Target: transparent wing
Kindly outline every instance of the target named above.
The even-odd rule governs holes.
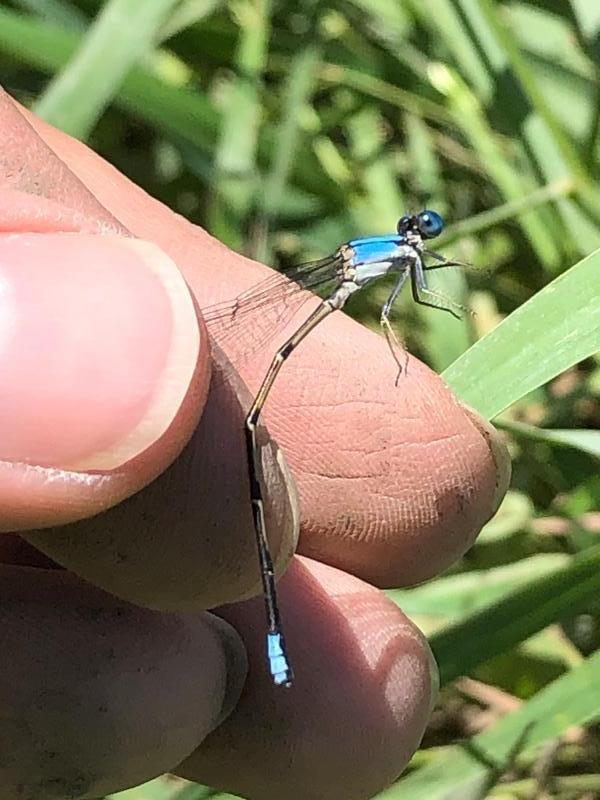
[[[326,258],[296,266],[280,273],[275,273],[244,292],[231,301],[224,302],[202,309],[202,315],[210,334],[231,360],[231,368],[223,368],[225,377],[234,369],[238,368],[276,336],[308,300],[314,295],[309,290],[325,291],[338,283],[337,272],[342,259],[336,254]]]

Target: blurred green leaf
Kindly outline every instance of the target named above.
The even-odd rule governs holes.
[[[219,116],[213,103],[203,94],[178,86],[171,85],[138,68],[133,68],[125,78],[113,100],[115,105],[131,115],[157,127],[160,131],[177,143],[181,142],[194,148],[193,154],[196,158],[199,153],[212,154],[219,131]],[[80,38],[66,31],[0,8],[0,52],[13,57],[19,63],[35,66],[45,72],[52,72],[62,68],[75,51]],[[302,168],[296,169],[294,174],[300,185],[312,188],[316,180],[315,165],[304,154],[300,160]],[[271,154],[273,142],[267,137],[261,149]],[[331,203],[331,195],[326,188],[328,198]],[[320,179],[322,185],[324,179],[321,172]]]
[[[436,64],[431,67],[430,74],[432,83],[448,97],[449,106],[454,112],[455,118],[461,125],[473,148],[485,162],[487,169],[505,200],[515,202],[524,194],[528,194],[534,191],[534,184],[531,176],[513,169],[502,151],[500,144],[488,121],[477,97],[457,74],[441,64]],[[524,230],[543,263],[554,264],[558,262],[559,256],[552,234],[537,211],[528,206],[519,217]]]
[[[340,85],[356,90],[367,97],[392,105],[404,111],[408,111],[418,115],[423,118],[449,125],[455,126],[454,118],[444,107],[426,97],[386,82],[377,77],[348,67],[335,64],[325,64],[320,71],[320,79],[327,84]]]
[[[351,153],[358,165],[360,172],[355,178],[361,183],[362,191],[354,199],[352,210],[358,225],[362,219],[373,220],[374,232],[379,233],[394,229],[397,218],[396,208],[403,208],[405,204],[401,196],[397,182],[394,178],[390,155],[385,152],[385,131],[383,121],[373,106],[367,105],[348,120],[348,133]]]
[[[235,6],[240,32],[238,46],[234,61],[236,75],[233,85],[230,87],[220,128],[221,137],[216,153],[217,167],[221,174],[243,175],[252,173],[255,167],[255,158],[262,105],[262,78],[266,64],[268,39],[270,31],[270,0],[240,0]]]
[[[169,13],[179,0],[155,0],[151,4],[144,0],[109,0],[87,33],[79,50],[62,72],[55,77],[34,107],[37,114],[51,123],[77,137],[85,138],[131,68],[151,47]],[[106,58],[107,49],[111,54],[110,60]],[[137,34],[132,38],[131,29]]]
[[[119,793],[106,796],[103,800],[210,800],[225,800],[226,796],[214,789],[185,781],[181,779],[168,777],[161,777],[137,787]]]
[[[169,132],[198,145],[212,146],[215,142],[218,117],[210,102],[201,95],[181,88],[168,86],[148,73],[138,70],[133,70],[124,80],[114,101],[118,106],[155,124],[162,130]],[[67,31],[26,18],[0,8],[0,50],[22,62],[50,72],[61,69],[75,52],[80,38]]]
[[[215,155],[215,189],[209,218],[211,229],[225,243],[238,250],[243,249],[243,223],[254,203],[255,186],[258,180],[256,158],[263,105],[262,101],[263,81],[268,51],[267,47],[270,30],[271,0],[239,0],[233,6],[239,29],[239,37],[234,61],[235,75],[228,88],[220,128],[220,133]]]
[[[569,563],[569,556],[557,553],[549,553],[533,556],[511,564],[493,569],[469,572],[439,578],[435,581],[413,589],[401,590],[390,590],[386,593],[404,612],[413,617],[431,616],[435,618],[438,628],[440,623],[447,624],[458,618],[485,608],[509,595],[516,589],[527,586],[533,579],[554,574],[557,569],[564,567]]]
[[[447,748],[430,764],[400,780],[392,787],[377,796],[378,800],[394,800],[409,797],[413,800],[450,800],[454,798],[472,799],[486,797],[486,790],[495,784],[502,772],[509,767],[515,758],[520,761],[533,759],[538,754],[542,745],[566,733],[570,727],[597,721],[600,716],[600,653],[596,653],[581,665],[557,680],[526,703],[518,711],[508,715],[489,730],[472,738],[468,743]]]
[[[444,201],[443,180],[441,167],[432,133],[420,116],[408,112],[404,117],[405,121],[407,144],[407,156],[415,186],[418,186],[421,193],[428,197],[427,206],[435,207],[445,214],[446,209],[442,205]]]
[[[180,0],[166,22],[162,27],[160,31],[160,40],[167,39],[191,25],[207,17],[224,5],[225,0]]]
[[[47,21],[81,32],[85,30],[89,21],[84,13],[78,9],[75,5],[67,0],[17,0],[16,5],[39,16]]]
[[[581,29],[586,36],[590,37],[597,34],[600,29],[600,7],[596,4],[588,2],[588,0],[569,0],[574,14]]]
[[[502,541],[515,534],[528,528],[535,514],[533,505],[530,498],[523,493],[509,490],[495,515],[483,528],[477,540],[478,545]]]
[[[508,431],[517,438],[521,437],[526,440],[544,442],[562,447],[570,447],[578,449],[600,458],[600,430],[562,429],[543,429],[521,423],[502,420],[498,426]]]
[[[296,151],[297,140],[300,132],[302,113],[315,87],[315,74],[318,67],[320,55],[319,47],[309,40],[308,44],[300,50],[291,62],[289,75],[284,85],[282,111],[282,119],[275,142],[275,151],[270,172],[266,180],[264,193],[263,210],[267,217],[276,216],[281,205],[290,170]]]
[[[547,183],[571,175],[576,179],[579,185],[579,195],[585,208],[570,199],[561,200],[557,204],[569,233],[574,235],[580,253],[600,246],[600,234],[597,223],[600,212],[600,196],[596,185],[590,176],[576,149],[557,120],[552,105],[541,90],[519,47],[513,32],[505,23],[506,17],[501,16],[493,0],[480,0],[478,6],[501,52],[505,67],[509,68],[524,102],[529,106],[522,124],[523,139],[534,156],[537,167],[541,170]],[[462,0],[465,6],[469,4],[469,0]],[[596,219],[590,219],[590,214]]]
[[[574,558],[565,566],[557,566],[554,570],[530,580],[526,585],[515,589],[492,606],[484,609],[434,635],[429,641],[438,662],[442,684],[455,679],[492,657],[523,641],[547,626],[583,609],[596,598],[600,587],[600,548],[594,548]]]
[[[530,210],[539,205],[543,205],[555,199],[569,195],[574,191],[575,185],[573,179],[565,178],[543,187],[542,187],[513,200],[451,225],[447,227],[439,240],[439,247],[466,236],[491,228],[515,217],[525,210]]]

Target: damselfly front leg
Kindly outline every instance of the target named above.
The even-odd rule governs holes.
[[[423,265],[426,271],[456,266],[468,269],[472,268],[472,265],[462,261],[448,259],[439,253],[426,249],[421,250],[422,255],[425,255],[436,260],[441,263],[430,265]]]
[[[412,263],[410,272],[411,276],[411,282],[412,294],[415,301],[422,305],[446,311],[459,320],[462,316],[460,312],[471,313],[468,308],[445,296],[430,289],[427,284],[425,275],[424,266],[421,257],[417,256]],[[446,263],[439,266],[451,266],[451,263]]]

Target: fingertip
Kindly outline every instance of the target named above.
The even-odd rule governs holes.
[[[435,697],[435,667],[426,639],[395,605],[381,593],[356,578],[311,560],[297,557],[280,583],[280,603],[286,630],[286,640],[295,671],[295,681],[289,689],[274,686],[268,673],[264,648],[264,622],[260,600],[238,604],[219,611],[239,629],[247,647],[250,665],[248,678],[236,710],[175,772],[188,778],[245,796],[262,797],[284,795],[291,799],[309,797],[357,799],[374,796],[398,775],[420,743]],[[231,771],[231,752],[236,753],[238,767]]]
[[[127,604],[64,571],[0,565],[0,623],[11,643],[11,656],[0,663],[1,740],[11,742],[13,756],[3,763],[2,782],[5,797],[57,797],[104,796],[144,782],[173,767],[200,743],[221,720],[226,703],[233,702],[228,690],[232,663],[244,664],[243,647],[231,629],[226,632],[224,622],[217,627],[206,614],[165,614]]]
[[[213,614],[207,613],[205,618],[206,622],[212,629],[220,644],[224,659],[226,680],[220,712],[214,722],[213,729],[218,727],[232,713],[238,702],[246,679],[248,668],[248,657],[241,638],[233,626],[221,618]]]
[[[488,520],[496,513],[509,487],[512,471],[512,461],[505,440],[496,428],[469,406],[461,402],[461,406],[475,427],[480,433],[490,452],[495,471],[494,489],[490,499]]]
[[[176,265],[155,245],[123,237],[80,234],[26,234],[0,234],[0,273],[3,300],[0,403],[0,499],[4,530],[68,522],[107,507],[148,483],[173,460],[194,430],[207,393],[210,373],[207,342],[202,338],[193,300]]]
[[[289,459],[297,481],[303,514],[299,553],[352,573],[380,587],[410,586],[428,579],[451,565],[471,546],[484,523],[492,516],[508,484],[509,460],[500,437],[474,422],[442,379],[413,356],[397,388],[394,384],[395,366],[381,338],[345,317],[331,315],[295,355],[297,366],[273,390],[269,424]],[[310,395],[305,389],[310,374]],[[295,414],[284,413],[292,407]]]

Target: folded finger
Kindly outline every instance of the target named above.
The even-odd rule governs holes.
[[[507,487],[510,470],[505,448],[491,428],[461,406],[439,378],[413,358],[399,387],[393,386],[396,368],[382,339],[354,324],[343,315],[335,314],[320,325],[293,355],[274,387],[264,414],[270,430],[282,446],[298,484],[302,508],[301,551],[351,571],[384,586],[424,580],[450,564],[468,548],[486,520],[493,515]],[[130,229],[140,236],[150,236],[177,259],[201,307],[232,298],[265,276],[264,268],[235,254],[150,199],[82,146],[41,123],[35,123],[40,132],[77,175],[84,175],[89,189]],[[273,352],[265,350],[251,363],[242,365],[242,375],[252,389],[256,389]]]
[[[296,558],[280,583],[281,606],[285,616],[288,648],[295,667],[295,681],[290,689],[272,687],[264,666],[262,609],[258,600],[236,605],[220,611],[242,633],[249,656],[249,675],[239,702],[231,716],[202,743],[174,772],[194,780],[251,798],[298,798],[313,797],[350,800],[371,797],[397,777],[421,740],[437,691],[437,672],[424,637],[383,594],[357,579],[308,559]]]

